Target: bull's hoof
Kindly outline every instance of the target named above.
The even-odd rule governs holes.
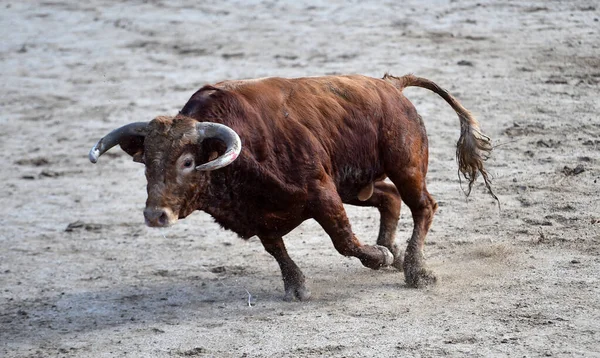
[[[403,254],[400,252],[394,256],[394,260],[391,266],[400,271],[402,271],[404,270],[403,265],[404,261],[403,258]]]
[[[393,245],[389,248],[394,257],[394,259],[391,265],[391,267],[392,267],[398,270],[403,271],[404,257],[404,253],[403,251],[399,249],[397,244],[391,244]]]
[[[306,288],[304,275],[298,270],[283,276],[285,294],[283,300],[288,302],[297,300],[300,301],[305,301],[309,299],[312,293]]]
[[[389,243],[385,240],[385,236],[380,235],[377,241],[377,245],[384,246],[389,249],[389,250],[393,256],[393,260],[391,264],[387,265],[398,270],[403,271],[404,254],[403,250],[400,249],[396,243]]]
[[[374,268],[374,269],[378,269],[382,267],[387,267],[393,265],[395,258],[388,248],[379,245],[375,245],[374,247],[381,251],[383,255],[383,260],[380,266]]]
[[[406,284],[410,287],[417,288],[423,288],[436,283],[437,282],[437,278],[433,272],[426,268],[422,252],[415,252],[407,250],[404,260],[403,266]]]
[[[394,256],[389,249],[383,246],[377,245],[365,245],[361,247],[361,254],[357,256],[360,260],[363,266],[376,270],[381,269],[379,268],[390,266],[394,261]]]
[[[415,269],[404,269],[406,285],[413,288],[423,288],[434,284],[437,282],[437,278],[432,271],[422,267]]]
[[[385,267],[390,266],[394,264],[395,259],[394,255],[390,252],[390,250],[383,246],[377,246],[384,254],[384,262],[382,266]]]
[[[283,298],[284,301],[289,302],[297,300],[300,301],[306,301],[310,298],[311,294],[311,292],[302,285],[303,286],[295,287],[286,287],[285,292],[285,294]]]

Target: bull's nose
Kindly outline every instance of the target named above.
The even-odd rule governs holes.
[[[171,225],[170,214],[170,210],[166,208],[147,208],[144,210],[144,214],[146,225],[150,227],[165,227]]]

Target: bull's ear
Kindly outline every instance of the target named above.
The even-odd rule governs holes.
[[[143,151],[140,151],[136,153],[132,156],[134,162],[145,164],[144,158],[144,154]]]
[[[213,151],[209,153],[208,161],[212,161],[216,159],[217,157],[218,159],[219,153],[217,151]]]
[[[145,136],[148,130],[148,122],[135,122],[121,127],[114,130],[98,141],[92,148],[89,153],[89,158],[92,163],[96,163],[99,157],[100,156],[111,148],[119,144],[123,150],[134,158],[134,160],[143,160],[143,148]]]
[[[144,163],[143,157],[144,153],[144,138],[146,137],[140,136],[128,136],[123,138],[119,144],[122,150],[124,151],[132,157],[134,162]]]
[[[212,160],[206,163],[196,166],[196,170],[205,171],[210,171],[222,168],[232,163],[240,154],[242,147],[241,139],[237,133],[231,128],[223,124],[210,122],[201,122],[196,124],[196,128],[199,142],[215,139],[223,143],[226,147],[223,154]]]

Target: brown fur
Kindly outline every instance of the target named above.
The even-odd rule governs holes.
[[[413,106],[401,92],[406,86],[419,86],[432,90],[446,100],[459,115],[461,130],[457,151],[459,169],[469,181],[469,191],[477,173],[481,173],[488,188],[490,183],[482,162],[490,151],[489,139],[482,134],[474,117],[451,96],[431,81],[413,76],[395,77],[386,74],[382,80],[356,75],[290,79],[272,78],[243,81],[227,81],[204,87],[195,93],[175,118],[159,117],[150,123],[151,128],[142,148],[129,149],[134,153],[142,152],[147,169],[148,189],[147,208],[168,208],[181,219],[195,210],[207,211],[220,224],[246,238],[257,235],[269,253],[275,257],[281,267],[287,299],[307,299],[310,294],[304,284],[304,275],[287,254],[282,237],[311,217],[321,224],[341,254],[359,258],[364,265],[374,269],[390,264],[403,269],[409,286],[421,286],[435,281],[435,276],[426,269],[422,253],[423,244],[437,205],[426,189],[425,179],[428,162],[428,144],[423,122]],[[182,178],[174,164],[183,154],[192,153],[198,164],[208,161],[211,153],[224,151],[223,143],[209,139],[198,145],[192,136],[195,121],[211,121],[227,125],[239,134],[243,146],[239,158],[227,167],[211,172],[196,171]],[[362,245],[354,235],[342,203],[377,207],[381,214],[381,227],[377,245]],[[415,226],[404,257],[394,242],[401,200],[411,209]],[[380,182],[387,175],[395,185]]]

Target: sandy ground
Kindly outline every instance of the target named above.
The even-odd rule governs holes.
[[[1,2],[0,18],[0,125],[0,246],[0,357],[192,357],[306,357],[563,356],[600,357],[600,34],[600,5],[595,1],[418,1],[358,2],[197,1],[59,2]],[[497,147],[488,163],[501,204],[501,211],[479,183],[467,201],[457,181],[454,148],[458,135],[458,119],[442,99],[423,89],[405,90],[424,118],[430,137],[431,156],[428,186],[440,206],[426,245],[428,263],[441,280],[435,287],[419,290],[406,288],[401,273],[393,270],[370,271],[355,260],[340,256],[319,226],[310,220],[285,237],[291,255],[307,275],[313,299],[305,303],[282,301],[283,289],[278,266],[255,238],[246,242],[219,228],[208,215],[199,212],[165,231],[145,228],[142,214],[145,198],[144,168],[116,149],[95,165],[88,163],[87,152],[97,139],[118,125],[176,113],[199,86],[223,79],[353,73],[380,76],[387,71],[399,75],[410,72],[427,77],[449,90],[476,114]],[[355,232],[364,242],[373,243],[378,232],[378,213],[373,209],[347,207]],[[413,224],[405,207],[397,233],[401,242],[408,238]]]

